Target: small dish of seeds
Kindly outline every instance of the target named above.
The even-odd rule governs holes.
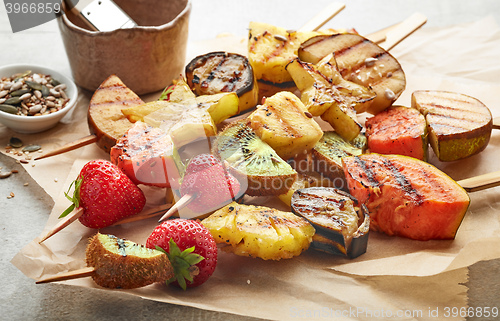
[[[16,132],[23,133],[35,133],[47,130],[53,127],[69,112],[73,109],[77,102],[78,89],[72,80],[57,71],[41,66],[23,64],[0,67],[0,123]]]

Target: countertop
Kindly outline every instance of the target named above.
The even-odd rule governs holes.
[[[11,158],[0,153],[0,167],[18,170],[20,172],[0,181],[0,264],[4,276],[0,298],[0,320],[106,320],[113,319],[136,320],[249,320],[253,318],[140,299],[134,296],[103,290],[89,289],[57,284],[35,285],[34,281],[26,277],[9,262],[13,256],[25,245],[41,233],[54,203],[52,199],[27,173],[24,169]],[[496,0],[465,1],[461,0],[413,0],[409,1],[385,0],[370,1],[366,0],[345,1],[347,8],[324,27],[353,27],[362,34],[368,33],[393,24],[415,12],[421,12],[429,18],[424,28],[441,27],[476,21],[491,15],[500,23],[500,2]],[[229,32],[236,35],[246,35],[249,20],[262,21],[289,28],[300,26],[331,2],[322,0],[307,2],[296,0],[279,1],[259,0],[250,1],[194,0],[190,22],[189,41],[195,42],[214,38],[220,34]],[[0,31],[3,44],[0,53],[1,64],[32,62],[55,68],[70,76],[70,70],[56,23],[52,21],[15,34],[11,31],[6,12],[0,9]],[[469,268],[468,294],[470,307],[499,307],[500,297],[500,260],[477,262]],[[9,138],[0,136],[2,150]],[[467,320],[482,320],[478,317],[471,317]],[[12,192],[16,195],[12,198],[6,198]]]

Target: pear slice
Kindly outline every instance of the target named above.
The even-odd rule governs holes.
[[[298,57],[303,61],[311,63],[317,63],[327,55],[333,53],[335,57],[339,70],[343,78],[350,81],[373,89],[377,95],[373,102],[367,110],[370,113],[375,114],[383,110],[392,105],[397,98],[401,95],[406,86],[406,80],[405,75],[399,63],[390,53],[371,41],[357,34],[349,33],[326,35],[319,35],[309,39],[300,45],[298,52]]]
[[[463,94],[444,91],[427,91],[423,90],[413,92],[412,97],[412,107],[420,111],[425,117],[428,129],[429,141],[436,155],[441,162],[453,161],[465,158],[478,153],[485,149],[489,141],[493,125],[493,120],[490,110],[480,101],[475,98]]]

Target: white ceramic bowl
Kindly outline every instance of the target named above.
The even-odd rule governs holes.
[[[33,116],[20,116],[0,111],[0,123],[13,130],[19,133],[24,133],[28,134],[41,132],[49,129],[55,126],[67,113],[73,109],[77,102],[78,90],[76,85],[71,79],[55,70],[45,67],[36,65],[24,64],[17,64],[0,67],[0,77],[8,77],[16,73],[23,72],[30,70],[34,73],[39,73],[52,76],[55,79],[67,86],[65,92],[70,100],[62,109],[49,115]]]

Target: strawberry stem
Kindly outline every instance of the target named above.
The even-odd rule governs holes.
[[[194,277],[199,274],[199,268],[195,265],[204,260],[204,257],[194,252],[195,248],[194,246],[181,251],[173,239],[171,238],[169,241],[169,252],[167,252],[162,248],[156,245],[156,249],[165,253],[168,257],[170,261],[174,271],[174,277],[166,281],[167,285],[171,283],[176,281],[183,290],[186,290],[187,286],[186,280],[192,282]]]

